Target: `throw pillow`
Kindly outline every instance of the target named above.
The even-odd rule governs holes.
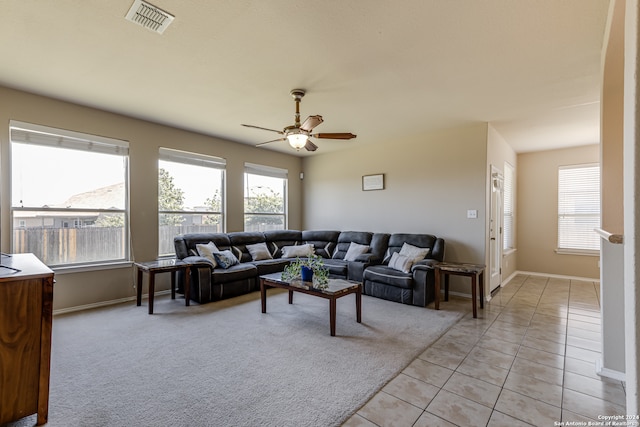
[[[414,246],[405,242],[402,247],[399,253],[401,255],[407,256],[412,260],[412,264],[419,261],[423,260],[430,252],[430,248],[422,248]]]
[[[347,261],[355,261],[358,256],[368,252],[370,248],[368,245],[363,245],[351,242],[349,247],[345,255],[344,260]]]
[[[261,260],[272,259],[272,257],[267,247],[266,243],[263,242],[259,243],[250,245],[246,245],[246,249],[247,249],[251,256],[253,261],[257,261]]]
[[[196,248],[198,255],[207,259],[212,263],[214,268],[218,265],[214,257],[214,253],[219,252],[219,250],[215,244],[211,241],[206,244],[196,244]]]
[[[224,269],[226,269],[232,266],[239,263],[238,259],[234,256],[230,249],[225,251],[217,252],[213,254],[217,265]]]
[[[407,256],[399,254],[398,252],[394,252],[392,255],[388,265],[389,267],[404,273],[409,273],[411,268],[413,264],[413,260]]]
[[[307,257],[314,253],[314,246],[311,244],[303,244],[305,245],[288,246],[284,246],[281,248],[282,254],[282,258],[286,258]]]

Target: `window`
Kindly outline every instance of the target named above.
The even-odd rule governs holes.
[[[245,182],[244,199],[244,231],[253,231],[280,230],[287,227],[286,203],[287,185],[287,170],[246,163],[244,178]]]
[[[558,252],[594,254],[599,251],[599,237],[593,230],[600,226],[600,168],[598,164],[587,164],[583,165],[561,166],[558,173]]]
[[[129,260],[128,169],[128,142],[41,126],[11,121],[10,126],[11,148],[11,191],[12,251],[16,253],[33,253],[46,264],[53,267],[86,265]]]
[[[224,232],[224,179],[226,163],[224,159],[198,154],[164,148],[160,148],[159,157],[158,193],[159,197],[158,209],[159,215],[159,247],[158,252],[160,256],[175,254],[173,239],[176,235],[186,233],[209,232]]]
[[[504,217],[503,222],[503,250],[507,250],[514,249],[515,246],[514,237],[514,169],[510,164],[506,163],[504,165],[504,184],[503,203],[504,207],[503,214]]]

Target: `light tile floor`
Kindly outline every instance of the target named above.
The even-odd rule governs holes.
[[[598,421],[598,415],[625,415],[625,391],[623,382],[599,377],[595,371],[595,362],[601,354],[599,290],[599,283],[526,275],[518,275],[496,293],[474,320],[469,299],[451,297],[449,302],[441,302],[441,309],[468,313],[342,425],[347,427],[366,426],[403,426],[426,427],[449,426],[543,426],[566,425],[568,421],[581,422]]]

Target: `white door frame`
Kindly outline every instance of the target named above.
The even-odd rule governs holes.
[[[489,250],[490,254],[489,259],[488,273],[489,279],[489,291],[485,293],[488,295],[502,283],[502,266],[503,244],[503,213],[504,209],[503,202],[503,187],[504,181],[503,172],[495,166],[491,164],[491,194],[489,234]]]

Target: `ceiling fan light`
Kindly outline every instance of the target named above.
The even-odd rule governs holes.
[[[290,145],[297,150],[303,148],[306,144],[308,137],[308,136],[302,133],[293,133],[286,136],[288,140]]]

